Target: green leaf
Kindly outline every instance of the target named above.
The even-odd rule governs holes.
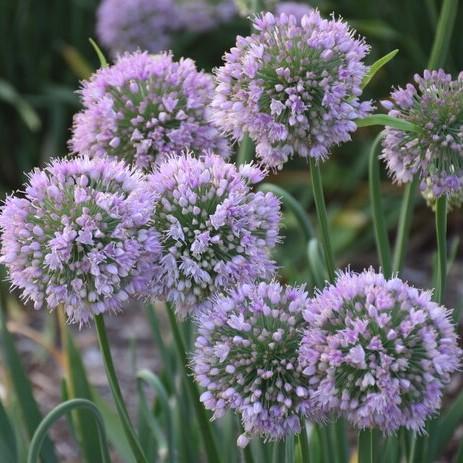
[[[48,431],[55,423],[59,419],[64,415],[76,409],[81,408],[85,409],[92,413],[94,419],[97,426],[97,432],[102,455],[102,459],[103,463],[111,463],[107,443],[104,422],[100,412],[94,403],[86,399],[73,399],[62,403],[57,406],[51,411],[47,415],[41,422],[33,436],[28,455],[27,463],[37,463],[39,459],[39,455],[43,444],[47,436]]]
[[[103,418],[107,434],[110,441],[116,450],[117,453],[125,463],[137,463],[133,455],[121,423],[118,416],[113,408],[94,390],[92,392],[95,404],[96,404]]]
[[[381,68],[394,58],[398,54],[399,50],[395,49],[379,59],[371,65],[361,84],[362,89],[366,87]]]
[[[68,379],[67,386],[67,390],[70,399],[77,398],[83,398],[92,401],[93,399],[92,392],[80,354],[73,341],[72,335],[68,328],[64,324],[65,335],[64,333],[67,364],[68,369],[67,373]],[[82,449],[85,460],[89,463],[102,463],[102,458],[99,443],[97,426],[91,413],[87,410],[77,410],[72,416],[80,445]]]
[[[174,432],[170,406],[167,392],[158,376],[147,370],[141,370],[137,375],[138,391],[145,419],[152,433],[152,437],[156,440],[160,458],[164,460],[167,454],[169,457],[168,461],[175,462],[175,450],[173,441],[174,437]],[[158,403],[165,419],[165,428],[166,438],[158,419],[150,412],[151,407],[148,404],[144,390],[144,384],[148,385],[155,391],[156,395],[155,399]]]
[[[99,60],[101,67],[103,67],[103,68],[108,66],[108,62],[107,62],[106,58],[98,45],[92,38],[89,38],[89,41],[94,49]]]
[[[40,129],[41,125],[41,121],[36,111],[16,90],[10,83],[0,78],[0,99],[7,103],[11,104],[16,110],[27,127],[34,132]]]
[[[18,462],[18,457],[16,443],[16,436],[6,411],[1,401],[0,402],[0,461],[5,462]]]
[[[420,131],[419,127],[412,123],[407,121],[390,116],[381,114],[374,114],[361,119],[358,119],[355,121],[358,127],[364,127],[380,125],[381,126],[388,126],[396,129],[405,131],[418,132]]]
[[[1,306],[0,308],[0,331],[4,354],[5,363],[20,407],[23,420],[29,436],[32,436],[41,422],[42,417],[37,404],[33,395],[32,386],[22,365],[20,357],[15,347],[13,337],[7,329],[5,315]],[[46,437],[41,452],[41,457],[44,463],[58,463],[52,442]]]
[[[365,430],[359,431],[358,438],[358,463],[374,463],[373,452],[374,451],[373,447],[372,430]]]
[[[463,423],[463,391],[459,395],[451,405],[448,411],[437,420],[432,426],[434,432],[430,433],[429,437],[430,439],[430,461],[436,461],[441,455],[446,448],[458,426]]]

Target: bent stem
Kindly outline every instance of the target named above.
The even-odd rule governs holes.
[[[315,206],[316,206],[317,216],[320,229],[320,240],[323,250],[325,263],[329,279],[332,283],[335,277],[335,272],[334,257],[330,238],[327,215],[319,163],[311,157],[309,157],[309,162]]]
[[[124,431],[126,435],[130,446],[137,463],[148,463],[137,437],[134,429],[129,417],[127,409],[124,401],[122,395],[117,377],[112,358],[106,330],[103,315],[99,314],[94,316],[98,340],[104,363],[106,374],[116,406],[116,408],[122,423]]]
[[[447,197],[443,195],[437,199],[435,215],[437,246],[437,275],[436,300],[438,303],[442,303],[445,290],[447,269],[447,255],[446,242],[447,220]]]
[[[167,312],[177,352],[183,372],[183,378],[192,399],[201,433],[204,443],[209,463],[219,463],[220,461],[218,452],[209,421],[207,417],[206,412],[201,402],[198,389],[192,378],[188,368],[188,361],[185,346],[178,327],[174,311],[169,303],[167,305]]]

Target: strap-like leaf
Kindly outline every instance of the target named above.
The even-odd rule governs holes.
[[[374,63],[371,66],[368,72],[365,76],[363,80],[361,85],[362,89],[366,87],[373,78],[378,72],[379,70],[396,56],[399,51],[397,48],[379,59]]]

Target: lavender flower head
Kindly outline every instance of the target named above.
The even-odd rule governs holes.
[[[208,120],[208,107],[214,87],[212,76],[197,70],[193,61],[188,58],[175,62],[171,54],[166,53],[154,55],[138,52],[121,56],[113,66],[100,69],[90,80],[85,83],[81,92],[84,109],[75,116],[72,138],[70,144],[73,151],[80,153],[87,153],[93,157],[112,155],[146,170],[167,155],[186,149],[193,151],[212,150],[224,156],[229,154],[228,142]]]
[[[295,16],[298,21],[302,20],[303,16],[308,15],[313,11],[312,7],[306,3],[297,2],[289,1],[284,1],[278,3],[275,8],[275,15],[278,16],[282,14],[291,15]]]
[[[310,303],[304,315],[308,325],[301,344],[299,359],[310,384],[310,392],[321,411],[341,414],[358,428],[377,427],[387,434],[393,432],[402,426],[418,432],[423,430],[425,420],[439,409],[444,386],[458,367],[461,352],[457,346],[457,337],[448,310],[432,301],[430,292],[415,289],[397,278],[389,280],[370,269],[359,274],[351,273],[339,274],[336,283],[324,289]]]
[[[150,227],[153,195],[145,190],[139,175],[119,161],[101,158],[91,159],[85,157],[71,160],[55,160],[42,170],[35,170],[30,174],[24,197],[12,196],[7,199],[0,216],[1,237],[1,261],[7,267],[12,285],[20,289],[25,300],[32,300],[36,309],[47,306],[52,310],[62,305],[71,322],[85,323],[95,314],[119,310],[130,296],[144,293],[149,287],[156,271],[156,264],[160,256],[160,245],[157,233]]]
[[[154,290],[156,296],[174,303],[178,314],[184,316],[207,305],[211,295],[217,291],[225,290],[241,282],[249,282],[258,277],[266,278],[273,274],[275,266],[269,255],[269,250],[277,243],[280,216],[279,201],[273,194],[250,191],[250,185],[262,180],[264,173],[251,165],[244,165],[239,170],[216,155],[206,155],[197,160],[189,154],[182,157],[174,157],[158,166],[157,170],[147,179],[158,198],[155,214],[154,226],[159,231],[164,250],[161,265],[163,271],[158,286]]]
[[[295,16],[283,14],[276,17],[269,12],[254,19],[254,33],[246,38],[238,37],[236,47],[225,55],[225,64],[217,70],[218,87],[212,103],[215,122],[235,138],[240,140],[247,131],[256,144],[256,152],[264,164],[277,169],[292,155],[322,159],[327,157],[332,147],[350,139],[350,133],[356,130],[355,119],[365,116],[372,108],[370,102],[360,102],[361,83],[367,69],[363,62],[369,48],[363,41],[355,38],[348,25],[342,21],[322,19],[316,10],[298,20]]]
[[[422,76],[414,75],[414,84],[410,83],[392,92],[390,101],[384,101],[383,106],[389,110],[389,114],[411,122],[419,127],[419,132],[407,132],[388,127],[385,130],[382,155],[392,176],[397,183],[406,183],[411,181],[416,174],[420,178],[423,194],[431,201],[443,195],[447,195],[456,202],[463,201],[463,71],[456,80],[442,70],[434,71],[425,70]]]
[[[298,362],[298,349],[305,323],[302,314],[309,304],[307,295],[301,288],[284,287],[277,283],[263,283],[256,284],[243,284],[226,297],[216,298],[211,309],[200,314],[198,318],[198,335],[193,356],[193,368],[196,380],[206,390],[200,397],[206,408],[214,412],[214,419],[223,416],[227,410],[232,409],[241,416],[245,433],[238,438],[238,445],[244,447],[252,437],[260,435],[266,439],[275,440],[300,431],[302,417],[311,417],[314,412],[310,403],[306,379]]]

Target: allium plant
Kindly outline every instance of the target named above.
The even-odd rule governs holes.
[[[369,270],[359,274],[347,272],[339,274],[336,283],[325,288],[311,301],[303,315],[308,324],[301,343],[299,361],[307,378],[311,395],[323,412],[343,415],[359,429],[377,427],[387,434],[395,431],[402,426],[418,432],[423,431],[425,420],[431,416],[440,408],[442,394],[451,374],[458,368],[461,355],[449,311],[431,300],[431,293],[413,288],[396,277],[387,281],[382,274]]]
[[[350,133],[356,130],[355,119],[365,116],[372,108],[370,102],[360,102],[361,82],[368,68],[362,63],[370,48],[363,40],[355,38],[354,33],[344,21],[333,19],[323,19],[316,10],[298,20],[295,16],[283,14],[277,16],[267,13],[254,18],[254,33],[246,38],[238,37],[235,47],[225,55],[225,64],[217,70],[218,86],[212,104],[214,119],[217,124],[236,139],[240,139],[247,133],[255,142],[257,155],[265,165],[279,169],[289,157],[296,154],[306,158],[325,159],[335,145],[350,140]]]
[[[155,213],[154,226],[160,233],[163,250],[161,265],[163,273],[154,293],[175,304],[178,315],[183,316],[208,304],[209,298],[217,291],[225,290],[241,282],[248,282],[258,277],[267,278],[273,275],[276,266],[269,256],[270,249],[277,243],[280,216],[279,201],[272,193],[251,192],[251,185],[262,180],[264,173],[252,165],[237,167],[224,161],[221,157],[207,154],[198,159],[188,154],[180,157],[174,157],[160,164],[156,170],[148,179],[150,186],[158,198]]]
[[[179,12],[183,30],[194,32],[203,32],[215,28],[221,24],[231,20],[236,13],[236,8],[233,0],[178,0]]]
[[[132,52],[140,49],[153,53],[171,48],[172,36],[181,26],[181,18],[175,0],[103,0],[98,8],[96,29],[99,40],[111,53],[115,57],[122,52]]]
[[[460,204],[463,200],[463,72],[455,80],[442,70],[434,71],[425,70],[423,75],[415,75],[414,84],[410,83],[404,88],[399,88],[393,91],[389,100],[382,103],[389,111],[389,115],[409,121],[418,126],[420,132],[407,132],[388,127],[385,130],[382,155],[394,180],[399,183],[406,183],[411,181],[416,174],[420,180],[422,192],[427,200],[432,204],[440,196],[447,195],[451,203]]]
[[[25,300],[32,300],[36,309],[46,307],[53,309],[62,306],[71,322],[85,323],[95,314],[119,310],[130,296],[144,294],[155,275],[160,252],[158,235],[151,226],[153,194],[147,192],[139,175],[120,161],[105,158],[91,159],[86,157],[69,160],[54,160],[42,170],[34,170],[29,176],[24,195],[8,197],[2,208],[0,218],[1,236],[1,261],[7,266],[12,286],[20,289]]]
[[[238,445],[245,446],[254,435],[270,440],[279,439],[301,430],[301,420],[314,414],[309,398],[308,383],[298,362],[298,349],[305,324],[302,313],[309,308],[308,296],[303,289],[263,282],[256,284],[243,284],[227,296],[215,298],[212,308],[200,314],[198,318],[198,335],[193,356],[193,368],[197,382],[206,390],[200,397],[206,408],[214,412],[214,419],[223,416],[227,410],[233,410],[241,416],[244,432],[238,439]]]
[[[79,153],[87,153],[93,157],[109,155],[117,157],[146,170],[168,154],[187,149],[192,151],[213,150],[218,154],[228,157],[229,151],[228,143],[208,118],[208,107],[214,87],[212,76],[197,70],[193,61],[189,59],[174,60],[171,54],[150,55],[146,53],[137,52],[121,56],[113,66],[101,69],[88,81],[84,83],[81,93],[84,109],[75,116],[72,138],[70,144],[73,151]]]

